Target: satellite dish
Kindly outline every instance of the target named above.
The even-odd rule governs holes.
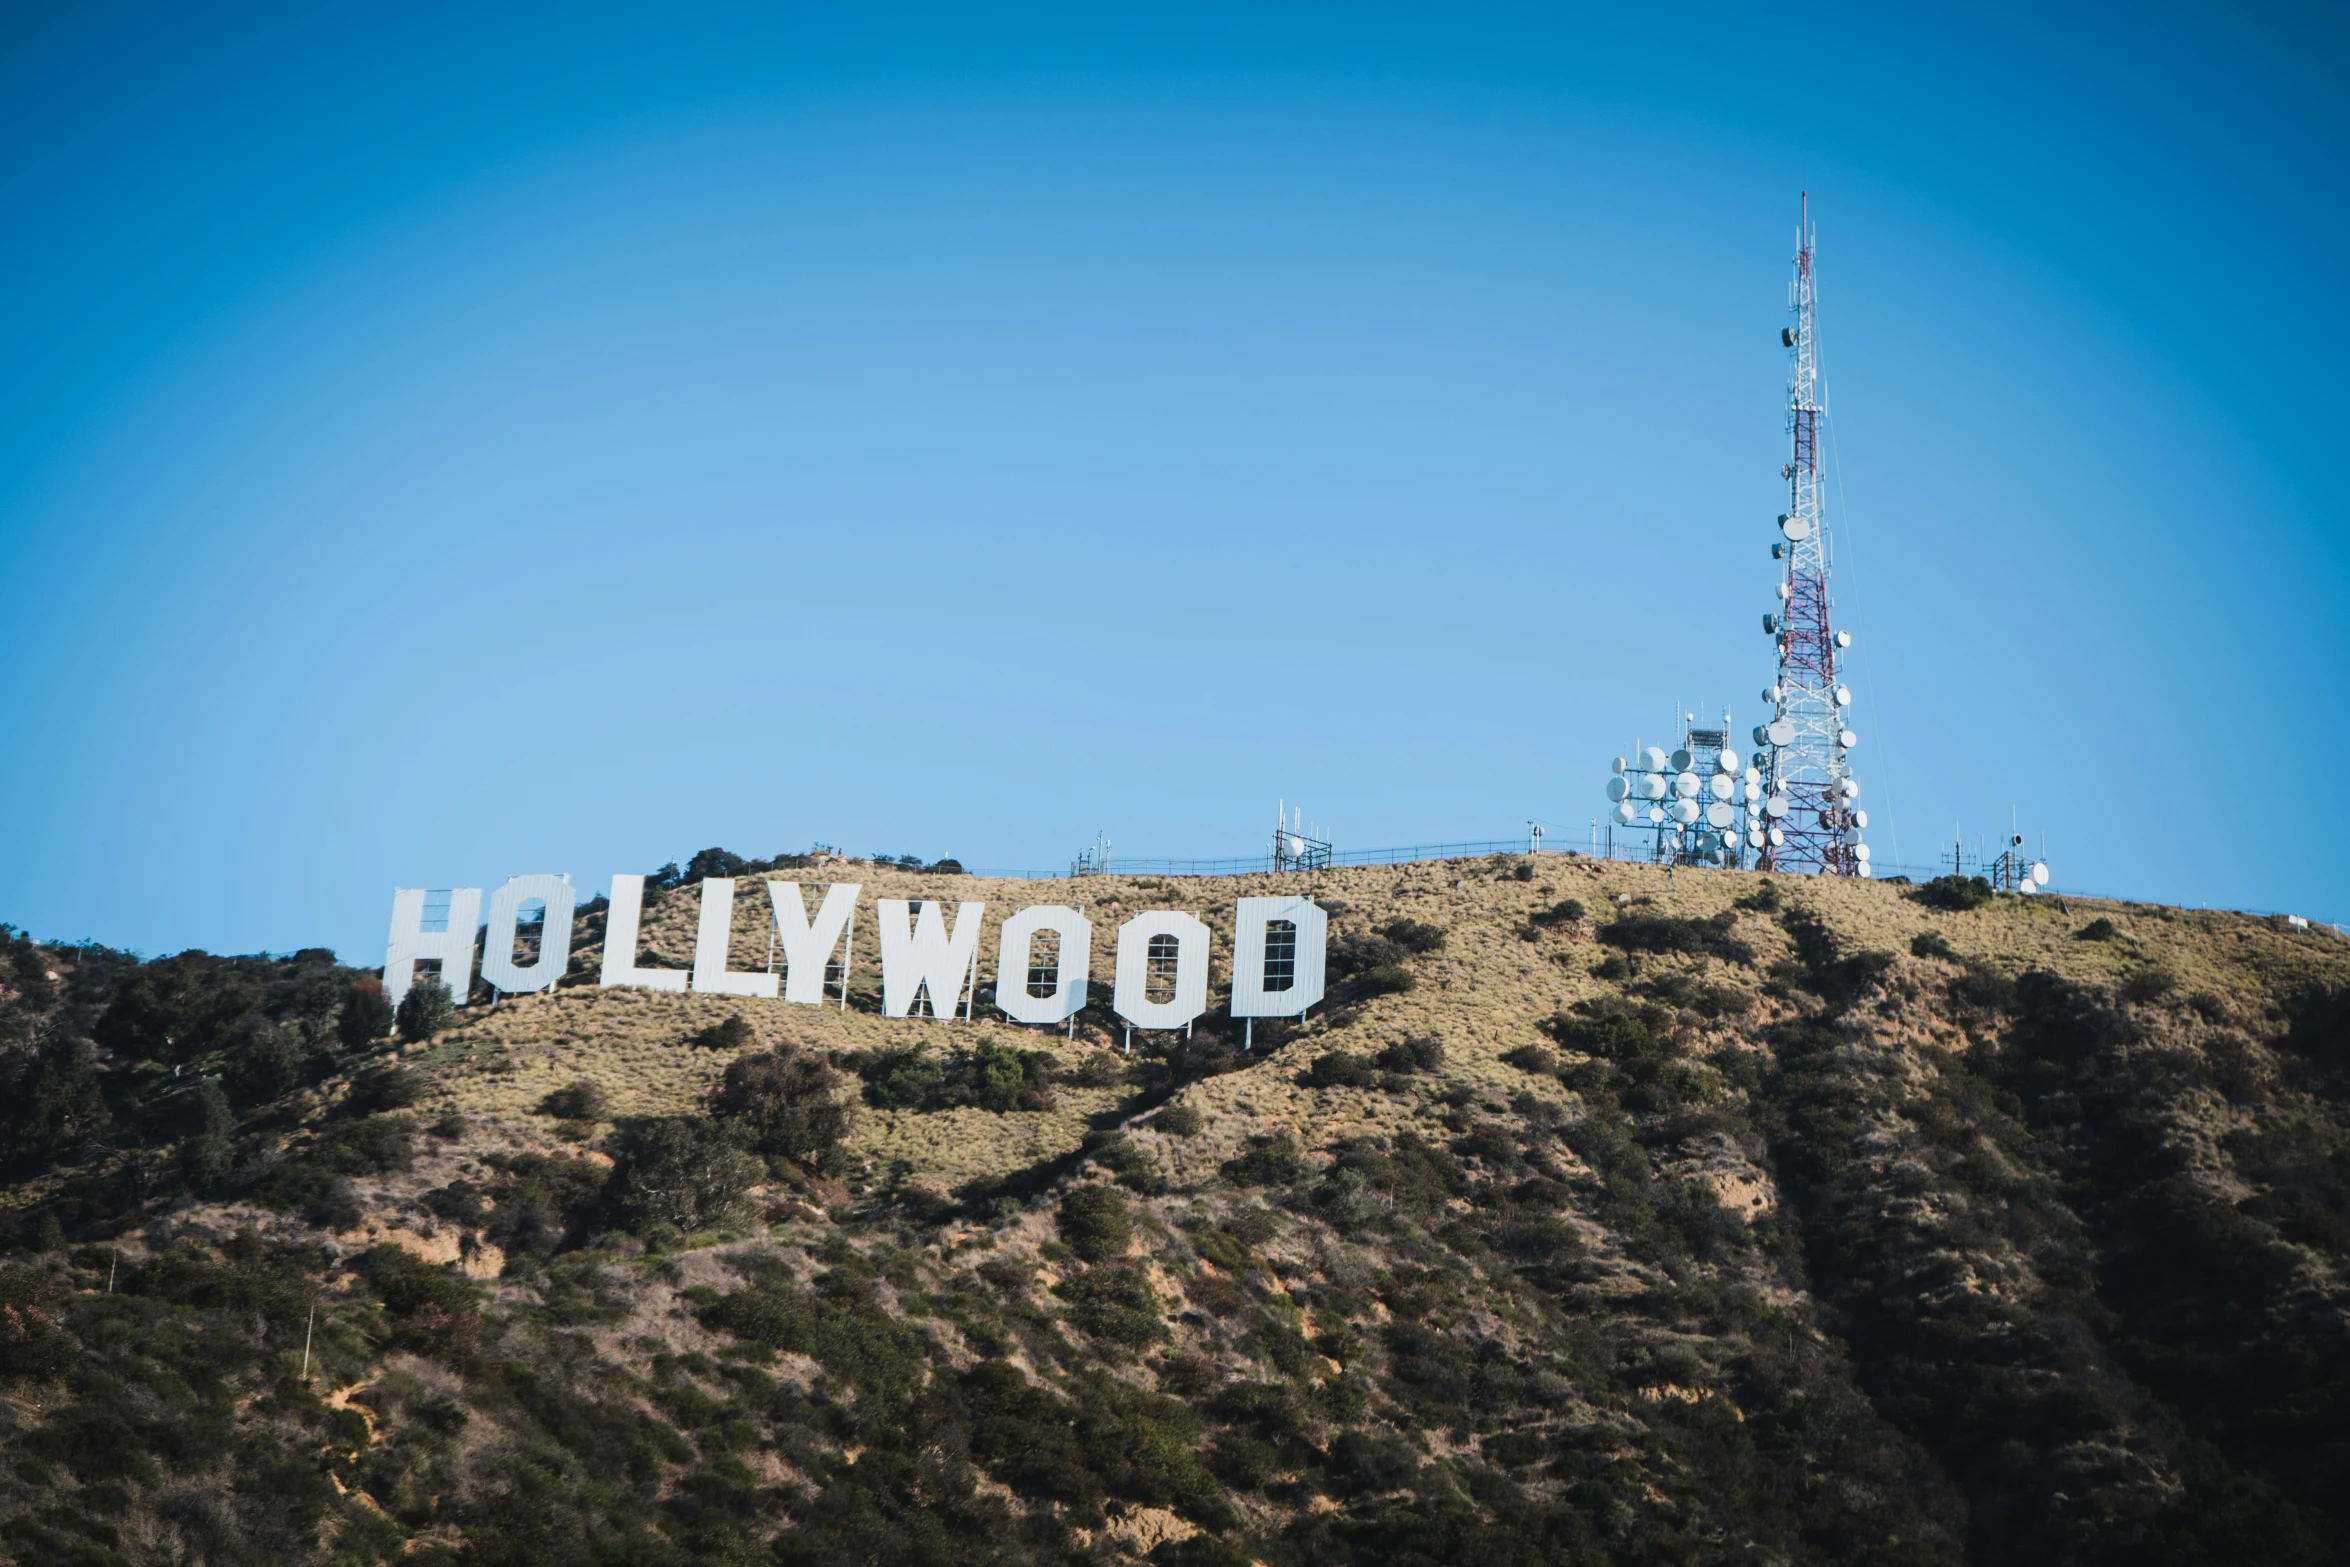
[[[2019,882],[2016,889],[2020,894],[2035,894],[2038,890],[2037,886],[2027,874]]]
[[[2025,841],[2023,835],[2019,834],[2014,834],[2011,838],[2011,844],[2014,846],[2021,846]]]
[[[1848,687],[1839,686],[1834,693],[1837,706],[1845,706],[1850,704],[1852,700],[1852,695]]]
[[[1841,781],[1840,790],[1845,800],[1852,800],[1857,798],[1860,792],[1860,785],[1858,779],[1847,777]]]
[[[1768,636],[1776,634],[1779,628],[1778,616],[1767,612],[1762,618],[1763,628]]]
[[[1781,518],[1781,528],[1787,539],[1794,542],[1800,542],[1809,536],[1811,526],[1805,519],[1793,517]]]
[[[1651,805],[1647,813],[1649,821],[1653,824],[1661,824],[1666,816],[1662,806]]]
[[[1755,849],[1761,849],[1766,841],[1764,833],[1759,829],[1751,829],[1747,836],[1748,845]]]
[[[1775,585],[1776,596],[1782,601],[1791,600],[1792,590],[1789,584],[1783,581]]]
[[[1768,829],[1767,836],[1769,844],[1774,847],[1784,846],[1785,840],[1785,834],[1781,828],[1775,826]]]
[[[1721,773],[1732,774],[1739,772],[1743,764],[1737,751],[1726,749],[1719,752],[1716,758],[1716,765]]]
[[[1850,647],[1852,639],[1851,634],[1848,630],[1839,630],[1835,635],[1835,643],[1840,648]]]
[[[1735,816],[1734,810],[1729,804],[1717,802],[1706,807],[1706,819],[1709,825],[1717,829],[1726,829],[1732,826]]]
[[[1869,861],[1872,853],[1870,846],[1864,843],[1853,846],[1852,851],[1856,859],[1864,865]]]
[[[1616,821],[1620,824],[1629,825],[1635,820],[1636,809],[1629,801],[1618,804],[1613,814]]]
[[[1692,769],[1695,759],[1694,754],[1686,748],[1674,750],[1670,758],[1670,768],[1676,773],[1686,773]]]
[[[1850,749],[1856,746],[1858,738],[1857,733],[1850,729],[1843,729],[1839,735],[1839,742],[1846,749]]]
[[[1698,818],[1698,808],[1694,801],[1687,799],[1674,801],[1672,812],[1674,820],[1683,825],[1693,824]]]
[[[1760,783],[1762,777],[1759,767],[1749,766],[1743,772],[1744,781],[1751,785]]]
[[[1864,860],[1857,865],[1857,874],[1864,879],[1871,877],[1873,873],[1870,864]]]
[[[1708,782],[1708,791],[1715,801],[1727,801],[1731,799],[1735,789],[1734,779],[1726,774],[1717,774]]]
[[[1853,820],[1860,827],[1865,828],[1868,824],[1868,813],[1864,810],[1856,810],[1853,814]]]
[[[1788,812],[1788,803],[1785,796],[1774,795],[1764,803],[1764,814],[1773,819],[1783,818]]]
[[[1667,789],[1666,781],[1662,774],[1648,773],[1640,776],[1636,783],[1636,792],[1639,798],[1646,800],[1655,800],[1663,798]]]
[[[1750,804],[1760,800],[1762,791],[1759,781],[1749,779],[1743,786],[1742,791],[1744,800]]]
[[[1606,784],[1606,796],[1612,802],[1621,802],[1629,795],[1631,786],[1625,778],[1619,776],[1610,778]]]
[[[1847,847],[1860,848],[1866,841],[1862,830],[1859,826],[1848,827],[1843,836],[1843,841]]]
[[[1302,837],[1293,835],[1289,839],[1289,850],[1292,855],[1302,855],[1306,847],[1305,841]]]
[[[1621,775],[1627,771],[1628,764],[1626,759],[1622,757],[1615,757],[1611,765],[1611,772]]]
[[[2030,873],[2031,879],[2036,885],[2043,886],[2047,885],[2049,878],[2049,871],[2044,862],[2036,862],[2031,866]]]
[[[1767,725],[1757,724],[1752,731],[1752,741],[1757,746],[1767,746],[1769,742]],[[1760,760],[1758,755],[1758,765]]]
[[[1766,732],[1768,743],[1774,746],[1781,747],[1792,745],[1796,739],[1795,728],[1791,723],[1781,720],[1769,725]]]
[[[1700,785],[1697,776],[1692,772],[1683,771],[1675,777],[1673,785],[1675,794],[1682,799],[1692,799],[1699,793]]]
[[[1660,747],[1651,746],[1643,749],[1640,754],[1640,765],[1642,770],[1649,773],[1660,773],[1666,770],[1666,755]]]

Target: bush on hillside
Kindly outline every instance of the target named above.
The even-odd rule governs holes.
[[[1168,1135],[1182,1137],[1198,1136],[1204,1129],[1205,1122],[1199,1111],[1187,1105],[1171,1105],[1161,1110],[1149,1123],[1153,1129]]]
[[[1055,1218],[1061,1238],[1081,1260],[1097,1264],[1125,1254],[1133,1236],[1129,1204],[1123,1194],[1109,1186],[1092,1185],[1077,1187],[1063,1196]]]
[[[1988,880],[1980,876],[1964,877],[1954,874],[1938,876],[1919,886],[1910,896],[1929,907],[1952,912],[1972,910],[1989,904],[1993,897],[1993,890]]]
[[[400,1038],[411,1043],[426,1041],[453,1023],[455,1014],[454,999],[448,986],[435,976],[413,982],[396,1009],[395,1016]]]
[[[1940,932],[1929,930],[1920,933],[1912,939],[1911,948],[1913,956],[1955,962],[1960,961],[1960,954]]]
[[[702,1115],[645,1118],[626,1127],[606,1191],[611,1213],[622,1226],[639,1234],[663,1224],[687,1233],[742,1222],[750,1215],[745,1195],[766,1176],[762,1164],[738,1146],[730,1129]]]
[[[232,1138],[235,1122],[226,1093],[216,1081],[207,1078],[198,1085],[195,1101],[197,1127],[181,1146],[182,1173],[191,1186],[203,1191],[227,1175],[234,1162]]]
[[[394,1026],[394,1009],[386,996],[380,981],[372,977],[365,977],[353,983],[343,995],[336,1021],[337,1037],[347,1050],[362,1050],[388,1036]]]
[[[694,1036],[694,1042],[708,1048],[737,1053],[750,1048],[757,1043],[755,1031],[743,1014],[735,1013]]]
[[[813,1169],[830,1170],[838,1163],[839,1146],[851,1127],[852,1109],[839,1093],[846,1079],[812,1051],[785,1049],[740,1056],[729,1064],[710,1105],[714,1114],[736,1125],[755,1151]]]
[[[361,1073],[353,1080],[346,1099],[346,1109],[355,1114],[365,1114],[409,1108],[422,1094],[423,1082],[415,1072],[399,1066],[383,1066]]]
[[[1406,918],[1396,918],[1379,927],[1379,934],[1406,952],[1416,955],[1429,953],[1442,949],[1446,943],[1446,933],[1440,928],[1431,924]]]
[[[605,1119],[609,1109],[608,1097],[602,1087],[586,1079],[579,1079],[546,1094],[537,1106],[538,1113],[568,1121],[593,1121]]]
[[[1626,912],[1598,931],[1599,941],[1627,952],[1680,953],[1708,956],[1747,965],[1754,960],[1754,948],[1736,936],[1736,916],[1728,912],[1708,918]]]

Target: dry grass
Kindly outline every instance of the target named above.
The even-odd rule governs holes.
[[[532,1109],[548,1091],[582,1077],[602,1086],[616,1115],[688,1112],[701,1104],[726,1062],[693,1037],[736,1013],[746,1018],[761,1047],[789,1044],[839,1052],[918,1042],[948,1052],[990,1035],[1055,1052],[1068,1068],[1116,1043],[1097,1032],[1074,1041],[983,1016],[974,1023],[884,1019],[878,1013],[879,958],[874,900],[884,896],[983,901],[982,980],[993,977],[1000,923],[1019,907],[1050,902],[1080,906],[1094,922],[1092,977],[1111,978],[1118,923],[1145,909],[1182,908],[1202,918],[1217,934],[1211,1003],[1227,983],[1234,899],[1274,892],[1309,892],[1333,910],[1335,931],[1367,931],[1399,915],[1443,928],[1445,948],[1416,961],[1417,989],[1376,999],[1334,1023],[1318,1017],[1278,1060],[1192,1084],[1178,1097],[1204,1115],[1204,1135],[1184,1140],[1132,1127],[1179,1185],[1204,1180],[1250,1136],[1287,1128],[1309,1149],[1357,1132],[1393,1132],[1435,1116],[1429,1097],[1298,1085],[1297,1069],[1326,1048],[1370,1053],[1414,1035],[1438,1035],[1447,1046],[1443,1080],[1497,1105],[1514,1093],[1565,1093],[1502,1062],[1503,1052],[1537,1038],[1534,1025],[1560,1007],[1614,988],[1590,972],[1600,949],[1589,934],[1628,898],[1647,911],[1712,917],[1757,887],[1752,873],[1665,870],[1546,855],[1531,883],[1510,878],[1508,859],[1345,869],[1314,876],[1024,881],[944,877],[851,863],[800,878],[860,882],[850,1010],[728,997],[575,987],[474,1012],[418,1060],[436,1081],[439,1104],[533,1137]],[[1909,957],[1912,938],[1935,930],[1965,959],[2110,983],[2149,966],[2171,972],[2179,997],[2205,991],[2251,1013],[2303,982],[2350,980],[2350,945],[2325,930],[2295,932],[2261,918],[2099,900],[2007,897],[1969,913],[1936,912],[1884,883],[1778,878],[1789,903],[1815,912],[1849,947],[1888,949],[1923,979],[1948,971],[1948,964]],[[867,1160],[943,1184],[999,1174],[1073,1150],[1116,1091],[1063,1086],[1055,1109],[1039,1113],[861,1111],[852,1149]],[[700,897],[689,887],[656,898],[645,912],[642,962],[689,966]],[[768,898],[748,879],[737,888],[732,967],[766,967]],[[1778,920],[1749,913],[1739,923],[1762,968],[1789,950]],[[1592,911],[1582,926],[1545,927],[1524,940],[1528,916],[1572,896]],[[2118,928],[2114,940],[2082,941],[2074,933],[2100,916]],[[582,947],[591,971],[601,952]]]

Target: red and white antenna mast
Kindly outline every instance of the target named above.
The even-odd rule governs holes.
[[[1776,589],[1781,604],[1763,620],[1777,647],[1776,681],[1763,695],[1774,716],[1754,731],[1766,787],[1759,863],[1766,869],[1866,876],[1869,868],[1858,783],[1849,770],[1849,753],[1858,738],[1850,726],[1851,692],[1840,674],[1841,654],[1851,635],[1833,628],[1829,552],[1821,517],[1818,452],[1819,417],[1814,242],[1805,193],[1790,300],[1794,323],[1781,331],[1792,358],[1789,392],[1790,459],[1783,469],[1790,497],[1772,553],[1786,567]]]

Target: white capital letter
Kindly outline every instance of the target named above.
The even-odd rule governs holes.
[[[622,873],[613,875],[600,980],[603,987],[637,987],[680,992],[687,990],[689,971],[681,969],[639,968],[636,964],[644,876]]]
[[[814,922],[807,918],[802,888],[797,882],[768,882],[775,933],[787,960],[787,977],[783,995],[788,1002],[822,1005],[825,970],[832,954],[841,943],[862,884],[828,884]],[[848,963],[844,957],[844,988]]]
[[[483,979],[503,992],[517,994],[550,990],[567,969],[576,893],[566,878],[551,875],[513,877],[491,897],[481,971]],[[544,909],[537,959],[527,967],[516,965],[513,954],[519,917],[524,902],[538,899]]]
[[[995,991],[997,1007],[1015,1021],[1027,1024],[1057,1024],[1076,1014],[1085,1004],[1089,977],[1091,925],[1077,910],[1064,906],[1032,906],[1018,911],[1001,926]],[[1054,989],[1042,998],[1032,994],[1029,982],[1032,941],[1039,931],[1053,931],[1059,938]]]
[[[985,903],[960,901],[952,934],[945,929],[937,900],[925,900],[918,917],[910,918],[908,899],[882,899],[877,901],[883,970],[884,1012],[889,1017],[906,1017],[921,986],[928,985],[934,1016],[950,1016],[975,959]],[[948,1003],[942,1011],[937,1005],[942,995]]]
[[[442,978],[457,1005],[465,1005],[472,981],[472,956],[481,898],[481,889],[451,889],[445,929],[425,932],[422,924],[427,894],[425,889],[396,889],[385,964],[384,986],[387,998],[395,1007],[410,989],[417,960],[438,960]]]
[[[1116,960],[1115,1011],[1137,1027],[1152,1029],[1182,1028],[1206,1011],[1211,931],[1193,915],[1177,911],[1151,911],[1139,915],[1120,926]],[[1175,969],[1172,999],[1158,1003],[1148,999],[1152,945],[1163,939],[1174,947]]]
[[[1300,1016],[1324,998],[1327,914],[1308,898],[1292,897],[1244,897],[1237,900],[1231,1015],[1238,1017]],[[1275,933],[1269,928],[1282,923],[1289,928]]]
[[[732,878],[705,878],[701,885],[701,901],[692,984],[694,991],[774,999],[779,988],[776,974],[763,972],[732,973],[727,970],[735,883]]]

